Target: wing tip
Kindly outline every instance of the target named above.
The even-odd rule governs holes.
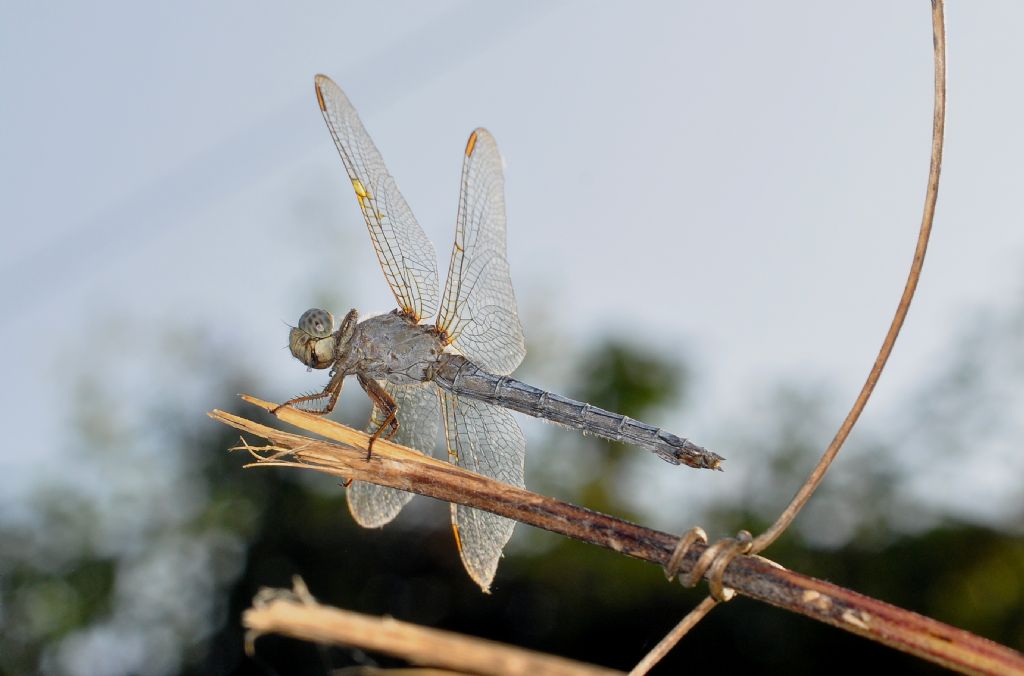
[[[326,112],[326,106],[324,97],[321,88],[329,83],[334,84],[332,80],[327,76],[322,74],[316,74],[314,78],[315,91],[319,107],[322,111]]]
[[[470,562],[467,558],[463,547],[458,524],[453,517],[452,526],[457,549],[468,573],[471,578],[481,589],[484,594],[491,594],[490,586],[493,580],[495,570],[485,571],[479,569],[475,564]],[[455,505],[453,502],[452,506],[454,509]],[[453,516],[455,512],[453,508]]]
[[[471,132],[466,147],[465,154],[467,157],[471,156],[477,146],[479,140],[483,140],[488,141],[494,144],[493,136],[486,128],[478,127]]]

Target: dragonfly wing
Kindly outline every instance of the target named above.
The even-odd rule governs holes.
[[[455,238],[448,275],[437,323],[452,344],[471,360],[492,373],[503,375],[511,373],[525,357],[525,344],[506,256],[506,223],[502,161],[493,136],[484,129],[477,129],[470,136],[465,152]]]
[[[399,429],[391,441],[431,455],[436,445],[439,419],[437,388],[433,383],[420,383],[409,385],[398,385],[385,381],[378,381],[396,402]],[[380,527],[392,521],[413,495],[409,492],[366,482],[355,481],[347,488],[347,498],[350,510],[356,522],[363,527],[371,528]],[[375,405],[367,429],[372,434],[380,427],[384,416]]]
[[[468,470],[520,487],[524,485],[525,439],[520,428],[508,410],[478,401],[442,392],[442,402],[448,451],[450,461]],[[504,547],[512,535],[515,521],[494,514],[453,503],[451,507],[453,526],[461,558],[471,577],[484,591],[488,591]]]
[[[389,173],[378,150],[366,131],[353,106],[338,85],[325,75],[316,75],[315,82],[318,104],[350,178],[367,225],[380,265],[401,309],[418,319],[434,316],[438,306],[438,279],[435,249],[418,223]]]

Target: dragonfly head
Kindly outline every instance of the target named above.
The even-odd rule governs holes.
[[[293,356],[310,368],[321,369],[330,367],[334,362],[336,354],[337,342],[334,332],[334,319],[331,313],[322,309],[314,308],[302,313],[297,326],[292,328],[289,335],[289,347]]]

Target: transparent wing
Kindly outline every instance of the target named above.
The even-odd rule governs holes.
[[[317,98],[324,118],[350,178],[367,225],[380,265],[401,309],[420,319],[434,316],[438,306],[438,279],[435,249],[415,218],[385,166],[379,152],[363,126],[354,108],[342,90],[328,77],[318,74],[315,79]]]
[[[419,383],[411,385],[398,385],[385,381],[378,381],[392,397],[398,406],[397,414],[399,429],[391,441],[431,455],[436,445],[439,419],[437,388],[433,383]],[[380,527],[392,521],[412,497],[412,493],[366,482],[353,481],[347,490],[347,500],[354,519],[359,525],[369,528]],[[380,410],[375,406],[367,427],[369,433],[375,432],[383,421]]]
[[[519,487],[524,486],[525,440],[521,430],[509,411],[482,402],[442,392],[442,401],[450,461],[464,468]],[[462,560],[471,577],[486,593],[494,576],[503,548],[511,536],[515,522],[507,518],[453,503],[451,507],[453,524]]]
[[[460,351],[478,365],[498,375],[510,374],[525,357],[525,345],[506,255],[506,225],[502,162],[495,140],[485,129],[477,129],[470,135],[465,155],[454,245],[437,325]]]

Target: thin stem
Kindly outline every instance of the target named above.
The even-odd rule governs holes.
[[[709,596],[707,597],[684,617],[629,673],[629,676],[643,676],[667,655],[676,644],[720,602]]]
[[[932,0],[933,49],[934,53],[934,103],[930,169],[920,230],[909,274],[894,317],[875,361],[862,388],[851,409],[818,463],[792,500],[773,525],[754,539],[752,549],[754,553],[762,551],[772,544],[791,523],[819,486],[831,464],[842,447],[865,407],[885,367],[906,317],[918,284],[932,228],[936,205],[942,160],[946,102],[946,45],[943,0]]]

